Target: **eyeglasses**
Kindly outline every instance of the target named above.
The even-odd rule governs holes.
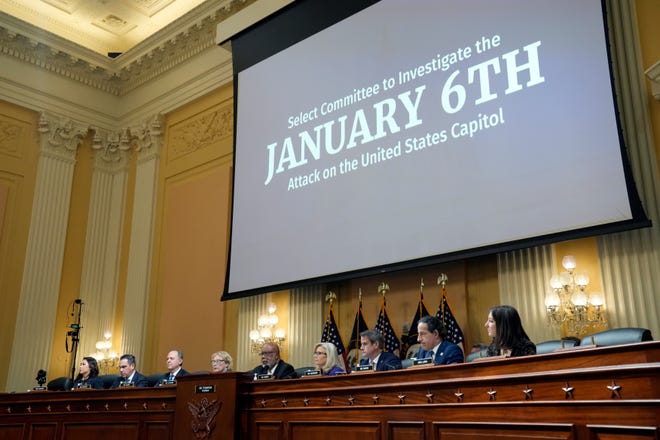
[[[319,356],[323,355],[327,355],[327,353],[326,352],[322,352],[316,351],[312,353],[314,354],[313,355]]]
[[[262,352],[258,354],[263,357],[264,356],[271,356],[275,354],[275,352]]]
[[[223,359],[213,359],[212,361],[211,359],[211,364],[214,364],[225,363],[227,362]]]

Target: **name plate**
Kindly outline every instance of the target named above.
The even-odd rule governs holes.
[[[217,390],[216,389],[215,385],[197,385],[195,388],[195,393],[199,394],[209,393],[213,393]]]
[[[367,365],[357,365],[354,371],[359,372],[363,372],[374,371],[373,366]]]
[[[303,377],[312,376],[318,376],[322,373],[318,370],[308,370],[304,372]]]
[[[412,360],[412,365],[413,367],[424,366],[433,366],[433,358],[424,358],[420,359],[414,358]]]
[[[45,386],[36,386],[32,389],[35,391],[47,391],[47,387]]]
[[[267,374],[257,374],[255,378],[255,380],[268,380],[273,379],[273,375],[269,374],[265,373]]]

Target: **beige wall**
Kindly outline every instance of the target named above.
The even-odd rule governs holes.
[[[6,354],[11,352],[20,294],[24,262],[26,250],[36,176],[38,145],[35,134],[39,116],[34,112],[0,101],[0,344]],[[0,366],[0,389],[5,389],[9,363],[4,361]]]
[[[165,370],[165,354],[174,347],[184,351],[186,370],[209,370],[210,353],[219,350],[236,350],[225,336],[227,329],[236,327],[236,314],[225,314],[225,304],[219,300],[224,287],[225,266],[229,220],[233,134],[233,113],[232,86],[228,85],[208,96],[167,115],[166,132],[161,161],[154,253],[153,279],[149,313],[147,351],[143,367],[149,371]]]

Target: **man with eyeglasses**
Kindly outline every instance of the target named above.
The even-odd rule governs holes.
[[[274,343],[265,343],[262,347],[260,355],[262,364],[253,369],[253,374],[256,379],[274,378],[275,379],[289,379],[297,377],[294,367],[280,359],[280,353],[279,346]]]
[[[138,387],[148,387],[148,382],[147,378],[136,370],[136,360],[134,355],[130,354],[125,354],[120,357],[119,364],[119,369],[120,375],[115,380],[111,386],[111,388],[116,388],[129,386]]]

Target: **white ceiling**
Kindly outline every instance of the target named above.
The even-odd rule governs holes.
[[[114,52],[119,53],[125,52],[201,4],[207,0],[0,0],[0,11],[24,21],[103,55]]]

